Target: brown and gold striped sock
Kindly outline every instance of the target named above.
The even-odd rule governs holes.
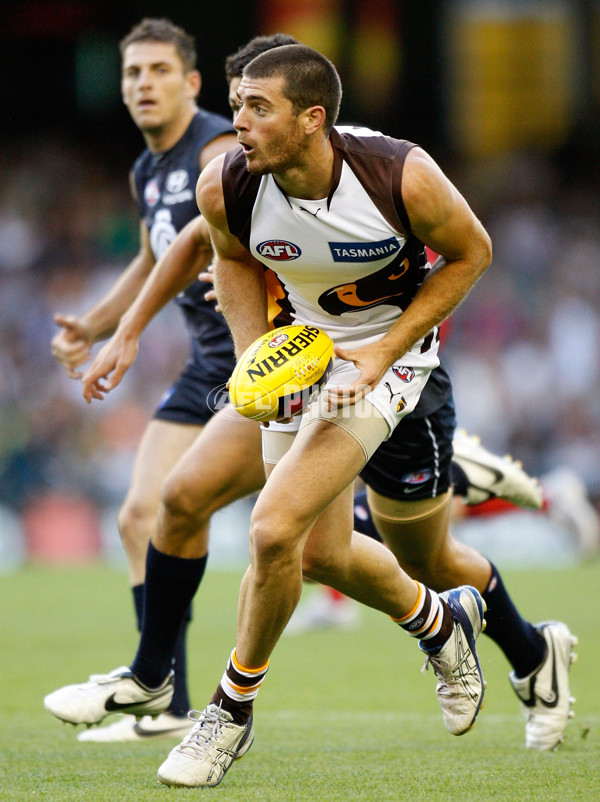
[[[431,590],[419,582],[415,581],[418,589],[418,595],[416,603],[410,612],[402,618],[392,619],[412,636],[424,642],[423,647],[432,652],[438,650],[445,643],[452,631],[453,621],[451,612],[447,604],[435,591]]]
[[[236,658],[236,652],[235,647],[228,661],[226,669],[216,690],[210,702],[219,705],[230,713],[237,724],[244,724],[252,714],[253,702],[268,670],[269,663],[259,668],[250,668],[242,666]]]

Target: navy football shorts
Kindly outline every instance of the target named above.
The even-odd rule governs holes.
[[[436,497],[446,492],[451,484],[451,464],[453,452],[452,442],[456,425],[454,402],[451,397],[436,411],[424,417],[409,415],[401,420],[390,438],[382,443],[360,473],[360,478],[376,492],[389,498],[409,501]]]
[[[202,378],[202,374],[194,362],[190,361],[186,365],[179,377],[164,394],[153,416],[154,419],[189,425],[205,425],[214,414],[223,404],[223,393],[227,394],[225,388],[225,382],[218,384],[212,381],[207,382]]]

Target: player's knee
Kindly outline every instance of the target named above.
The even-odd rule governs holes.
[[[156,510],[150,505],[141,501],[127,499],[120,509],[117,518],[117,523],[121,539],[126,546],[135,544],[139,542],[146,542],[149,538],[155,520]]]
[[[175,474],[169,476],[164,482],[161,495],[161,505],[163,514],[178,521],[181,526],[188,522],[196,527],[210,519],[210,511],[206,509],[196,486],[188,481],[186,477]]]
[[[255,563],[269,565],[287,563],[299,560],[299,556],[297,552],[297,544],[300,534],[292,530],[280,516],[272,516],[255,510],[251,518],[250,527],[250,549]]]

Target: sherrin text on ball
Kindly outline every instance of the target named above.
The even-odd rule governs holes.
[[[235,409],[245,417],[261,421],[267,421],[288,418],[303,412],[311,399],[328,377],[333,363],[333,342],[326,333],[311,325],[289,325],[268,332],[256,340],[239,359],[230,380],[229,387],[230,400]]]

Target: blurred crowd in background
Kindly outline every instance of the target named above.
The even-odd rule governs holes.
[[[137,252],[139,225],[125,173],[113,174],[83,150],[56,140],[30,145],[27,161],[20,154],[10,158],[0,195],[0,505],[23,520],[28,540],[50,538],[48,530],[57,526],[56,536],[65,541],[61,553],[90,551],[90,537],[100,538],[98,514],[121,503],[128,485],[134,452],[148,417],[186,358],[187,342],[178,310],[167,308],[144,337],[141,356],[121,389],[101,404],[85,405],[78,381],[71,380],[50,354],[50,340],[57,330],[52,317],[57,310],[79,315],[98,299]],[[83,532],[80,543],[75,532]],[[27,545],[35,551],[35,541]]]
[[[84,142],[47,135],[42,138],[31,135],[4,145],[0,194],[0,532],[0,563],[21,544],[22,552],[43,553],[45,543],[55,538],[74,556],[92,540],[102,541],[104,527],[116,530],[113,513],[127,489],[134,452],[147,418],[187,357],[187,342],[178,310],[164,309],[143,336],[139,357],[120,388],[101,403],[85,404],[77,381],[69,380],[50,354],[54,312],[78,314],[97,300],[137,251],[139,223],[123,166]],[[489,230],[495,247],[492,267],[452,317],[441,353],[453,377],[459,424],[479,435],[488,448],[520,458],[530,473],[543,476],[560,467],[569,469],[581,480],[594,507],[600,508],[600,213],[597,184],[585,178],[598,174],[595,163],[586,177],[586,163],[556,157],[557,150],[513,146],[488,154],[476,153],[445,162],[441,151],[439,160]]]

